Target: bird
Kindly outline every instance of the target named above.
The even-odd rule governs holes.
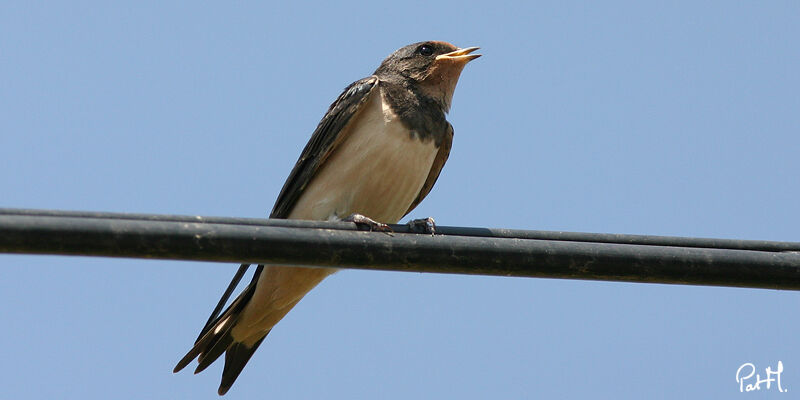
[[[331,105],[313,133],[282,188],[270,214],[270,218],[311,220],[348,221],[367,225],[372,229],[385,230],[409,213],[429,194],[450,154],[454,132],[445,115],[449,112],[455,87],[465,65],[481,55],[473,53],[478,47],[459,48],[444,41],[425,41],[404,46],[388,56],[371,75],[348,85]],[[225,362],[218,394],[223,395],[229,390],[251,357],[275,325],[313,288],[337,269],[268,265],[259,265],[249,283],[225,311],[217,315],[238,282],[236,277],[191,349],[177,364],[173,372],[179,372],[196,358],[199,362],[194,374],[201,372],[225,353]],[[250,265],[243,264],[238,279]]]

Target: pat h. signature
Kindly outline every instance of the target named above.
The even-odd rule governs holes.
[[[758,391],[764,389],[769,391],[774,383],[778,391],[782,393],[788,391],[781,386],[781,375],[784,370],[782,362],[778,361],[776,370],[772,370],[769,365],[765,370],[766,376],[762,379],[760,374],[756,374],[756,368],[754,364],[750,363],[743,364],[736,370],[736,381],[739,385],[740,392],[745,392]],[[760,386],[765,383],[764,387]]]

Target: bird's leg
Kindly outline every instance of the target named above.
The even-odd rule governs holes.
[[[382,223],[376,221],[370,218],[358,213],[354,213],[343,219],[342,221],[355,223],[355,224],[369,227],[369,231],[377,231],[384,232],[392,236],[393,231],[389,225]]]
[[[414,219],[410,220],[407,224],[409,228],[413,231],[435,235],[436,227],[435,220],[431,217],[421,219]]]

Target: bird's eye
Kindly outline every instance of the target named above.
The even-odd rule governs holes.
[[[428,45],[423,45],[418,48],[418,52],[422,55],[424,56],[428,56],[432,55],[434,52],[434,48]]]

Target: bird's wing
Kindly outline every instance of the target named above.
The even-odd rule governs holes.
[[[447,123],[447,131],[441,143],[437,154],[433,162],[428,176],[419,193],[406,212],[406,215],[412,211],[429,193],[437,180],[443,167],[449,156],[452,144],[454,133],[453,126],[449,123]]]
[[[287,218],[296,203],[325,160],[331,155],[338,145],[345,139],[341,133],[346,131],[344,128],[366,102],[370,95],[378,86],[378,79],[375,75],[355,82],[348,86],[338,98],[334,101],[314,132],[309,142],[305,147],[283,187],[270,214],[270,218]]]
[[[355,82],[348,86],[331,105],[310,139],[284,185],[277,199],[270,216],[272,218],[286,218],[310,181],[315,174],[319,167],[343,139],[339,132],[345,132],[345,126],[359,110],[377,85],[378,80],[377,76],[371,76]],[[204,327],[199,334],[198,340],[208,332],[220,319],[220,312],[249,265],[243,264],[239,270]],[[259,276],[254,276],[255,282]]]
[[[319,168],[345,138],[342,132],[348,132],[345,128],[366,102],[377,86],[378,79],[375,75],[355,82],[346,88],[330,107],[313,134],[289,176],[280,193],[270,216],[272,218],[286,218]],[[230,333],[240,314],[252,296],[264,266],[260,264],[253,276],[250,283],[222,314],[218,316],[219,312],[248,266],[243,264],[215,310],[202,330],[194,346],[175,367],[174,372],[179,371],[195,358],[200,360],[195,373],[202,371],[226,351],[226,360],[219,392],[221,395],[228,390],[261,341],[249,347],[239,343],[235,343]]]

